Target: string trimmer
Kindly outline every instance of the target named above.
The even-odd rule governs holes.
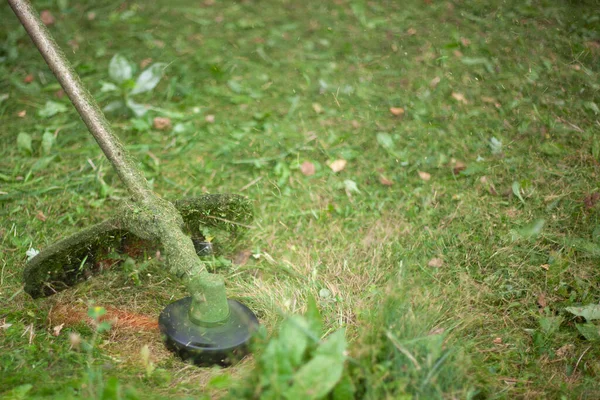
[[[35,298],[49,295],[73,285],[102,270],[102,264],[99,260],[123,246],[124,240],[139,239],[157,244],[163,250],[170,272],[184,281],[190,296],[168,304],[159,317],[159,326],[168,347],[184,358],[201,365],[231,363],[245,354],[251,336],[258,326],[258,320],[252,311],[238,301],[227,299],[223,277],[209,272],[198,256],[194,241],[200,243],[199,251],[205,250],[201,244],[200,228],[215,226],[233,231],[245,226],[252,218],[251,205],[245,197],[234,195],[209,195],[172,203],[157,196],[150,188],[145,178],[112,130],[111,126],[32,7],[27,0],[8,0],[10,5],[101,148],[130,194],[131,200],[124,202],[114,217],[50,245],[29,261],[24,272],[25,291]]]

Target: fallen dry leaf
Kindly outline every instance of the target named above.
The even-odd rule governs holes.
[[[144,58],[140,63],[140,68],[144,69],[145,68],[153,62],[152,58]]]
[[[461,37],[460,39],[461,43],[464,47],[468,47],[471,43],[471,41],[467,38]]]
[[[96,13],[94,12],[88,12],[87,14],[87,18],[90,22],[91,21],[95,20],[96,16]]]
[[[596,192],[585,197],[583,201],[585,206],[588,210],[592,208],[597,204],[600,199],[600,193]]]
[[[312,106],[313,110],[318,114],[320,114],[324,111],[322,106],[318,103],[313,103]]]
[[[548,271],[549,269],[549,264],[542,264],[540,267],[545,270]]]
[[[13,325],[10,323],[8,323],[4,320],[2,320],[0,324],[0,329],[7,329]]]
[[[558,357],[564,357],[570,354],[574,348],[575,346],[572,344],[568,344],[564,345],[558,349],[555,352]]]
[[[439,76],[435,76],[429,83],[430,87],[433,88],[434,88],[440,83],[441,79]]]
[[[412,28],[410,28],[407,30],[407,34],[410,36],[416,35],[417,32],[416,29]]]
[[[444,263],[442,259],[440,258],[431,258],[433,259],[429,260],[428,265],[430,267],[438,268],[442,267]]]
[[[209,123],[214,123],[215,121],[215,116],[211,114],[207,115],[206,114],[205,121]]]
[[[502,344],[502,342],[503,342],[501,337],[497,337],[493,339],[493,343],[496,344]]]
[[[28,74],[23,78],[23,82],[27,84],[32,83],[34,79],[34,75],[32,74]]]
[[[468,102],[462,93],[452,92],[451,96],[457,101],[462,103],[464,104],[468,104]]]
[[[22,110],[17,113],[18,117],[23,118],[26,116],[26,110]]]
[[[445,332],[445,328],[440,327],[432,329],[428,333],[428,335],[435,335],[440,334]]]
[[[398,107],[392,107],[391,106],[390,111],[394,116],[403,116],[405,112],[404,108]]]
[[[458,58],[462,58],[463,57],[463,53],[458,50],[454,50],[453,52],[454,56]]]
[[[540,308],[545,308],[547,305],[547,301],[544,293],[540,293],[540,294],[537,299],[537,304],[538,304]]]
[[[171,128],[171,120],[170,118],[162,117],[155,117],[153,120],[153,125],[155,129],[162,130],[167,130]]]
[[[431,178],[431,174],[428,173],[423,171],[418,171],[418,174],[421,179],[425,181],[429,181]]]
[[[389,180],[389,179],[382,175],[379,178],[381,184],[382,184],[386,186],[391,186],[393,185],[393,181]]]
[[[351,123],[352,127],[356,129],[358,129],[360,126],[359,122],[356,120],[352,120]]]
[[[347,161],[343,159],[339,159],[334,161],[328,166],[332,169],[332,171],[336,173],[341,171],[344,170],[347,164]]]
[[[496,100],[494,98],[485,96],[482,96],[481,99],[483,102],[488,103],[496,103]]]
[[[35,218],[43,222],[44,222],[48,219],[47,218],[44,213],[40,210],[38,210],[36,216],[35,214]]]
[[[47,10],[42,10],[40,14],[40,18],[45,25],[47,26],[51,25],[55,23],[55,19],[53,15]]]
[[[467,168],[466,164],[460,161],[456,161],[454,164],[453,169],[453,173],[454,175],[458,175],[459,173]]]
[[[70,345],[72,349],[79,349],[80,345],[82,341],[81,337],[78,333],[74,332],[70,332],[69,335],[69,339]]]
[[[308,161],[305,161],[301,164],[300,169],[302,174],[306,176],[311,176],[315,174],[315,165],[312,163]]]
[[[64,97],[65,93],[63,89],[61,89],[57,90],[54,94],[54,96],[60,99],[60,98]]]
[[[53,335],[58,337],[65,324],[63,323],[59,325],[58,325],[53,328]]]
[[[249,258],[252,253],[250,250],[243,250],[238,253],[237,253],[232,261],[233,264],[238,266],[242,266],[246,264]]]

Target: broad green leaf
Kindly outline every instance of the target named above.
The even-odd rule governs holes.
[[[334,388],[332,396],[333,400],[342,400],[353,399],[355,392],[355,388],[351,378],[346,374],[344,374],[338,384]]]
[[[328,339],[319,346],[315,352],[315,356],[309,362],[305,364],[294,374],[293,383],[290,389],[283,394],[288,399],[318,399],[322,398],[331,392],[342,376],[344,367],[346,342],[343,328],[337,331],[328,337]]]
[[[296,315],[292,315],[283,322],[280,328],[278,340],[280,344],[286,347],[286,351],[293,367],[298,367],[301,363],[308,343],[307,332],[309,330],[307,321],[303,317]]]
[[[264,388],[270,387],[274,392],[279,393],[286,388],[293,374],[293,368],[288,355],[286,346],[282,345],[278,339],[271,339],[263,353],[260,360],[260,365],[262,370],[260,376],[260,386]]]
[[[34,386],[30,384],[24,384],[19,386],[18,386],[9,391],[2,394],[2,399],[7,400],[20,400],[29,398],[28,393]]]
[[[360,191],[357,186],[356,182],[355,182],[351,180],[344,180],[344,186],[345,190],[349,193],[360,193]]]
[[[107,112],[111,112],[119,110],[124,108],[125,107],[126,107],[125,103],[122,101],[113,101],[105,106],[103,109],[103,111]]]
[[[556,317],[540,317],[539,322],[541,331],[548,336],[558,331],[559,328],[564,319],[562,316],[558,316]]]
[[[132,78],[133,69],[131,65],[127,59],[123,56],[119,54],[115,54],[111,60],[109,64],[109,75],[112,80],[118,83],[121,83]]]
[[[55,142],[55,138],[53,134],[51,132],[47,131],[43,133],[42,140],[42,149],[44,154],[49,154]]]
[[[67,112],[68,107],[64,104],[52,101],[47,101],[44,106],[44,107],[38,110],[38,116],[45,118],[51,117],[59,113]]]
[[[386,149],[393,149],[394,147],[394,143],[392,138],[389,134],[382,132],[381,132],[376,135],[377,142]]]
[[[155,63],[141,73],[137,79],[135,85],[130,94],[133,95],[150,91],[156,87],[162,77],[163,71],[167,64],[161,63]]]
[[[56,153],[55,155],[41,158],[36,161],[31,168],[32,171],[40,171],[46,169],[51,162],[57,157]]]
[[[104,386],[101,399],[104,400],[121,400],[120,391],[120,383],[118,378],[113,376],[113,377],[108,378]]]
[[[499,154],[502,152],[502,148],[503,146],[501,141],[494,137],[492,137],[489,143],[490,149],[493,155]]]
[[[114,84],[110,82],[104,82],[100,83],[102,84],[100,91],[104,93],[108,92],[117,91],[118,91],[118,87]]]
[[[514,181],[512,184],[512,191],[515,196],[521,201],[521,203],[525,204],[525,202],[520,192],[521,191],[521,187],[519,183],[520,182]]]
[[[32,136],[26,133],[22,132],[18,134],[17,139],[17,146],[19,150],[23,153],[31,155],[33,153],[32,144]]]
[[[584,306],[578,307],[567,307],[565,310],[577,316],[583,317],[587,321],[600,320],[600,304],[589,304]]]
[[[597,115],[600,114],[600,109],[597,104],[591,101],[584,103],[584,107],[592,111]]]
[[[147,109],[143,104],[141,104],[137,103],[130,99],[129,100],[128,98],[126,103],[128,108],[138,117],[140,117],[146,114],[148,110]]]
[[[587,340],[597,342],[595,341],[600,341],[600,327],[592,323],[587,323],[585,324],[576,324],[576,327],[582,336],[584,336]]]
[[[335,358],[337,360],[343,362],[345,359],[346,342],[344,329],[340,329],[328,336],[326,341],[320,344],[315,353],[315,355],[324,355]]]
[[[538,219],[532,223],[522,228],[517,230],[514,239],[524,238],[528,239],[537,237],[541,233],[543,228],[545,224],[545,219]]]
[[[317,338],[320,338],[322,330],[322,318],[316,301],[312,295],[310,295],[307,300],[307,310],[305,314],[305,317],[308,323],[309,328],[312,335]]]

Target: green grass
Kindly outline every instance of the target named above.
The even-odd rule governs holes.
[[[101,91],[102,81],[108,82],[108,62],[118,52],[137,65],[146,59],[170,64],[159,86],[137,100],[159,108],[138,119],[122,111],[107,115],[157,192],[168,199],[218,192],[242,193],[255,201],[256,220],[250,233],[228,256],[245,249],[252,253],[246,265],[221,267],[230,295],[249,305],[272,333],[286,315],[305,312],[308,297],[317,297],[326,335],[344,326],[349,344],[346,375],[352,379],[357,398],[599,398],[600,348],[592,336],[584,337],[576,327],[584,322],[564,308],[600,302],[600,207],[597,203],[600,153],[600,4],[596,1],[327,1],[159,2],[155,4],[102,1],[88,3],[35,1],[38,10],[49,9],[57,20],[50,29],[102,106],[117,98]],[[0,327],[0,357],[0,393],[32,387],[23,397],[89,397],[114,381],[141,398],[191,398],[223,396],[252,372],[253,358],[227,370],[191,368],[168,354],[155,332],[114,329],[101,335],[92,356],[72,348],[70,332],[90,341],[94,331],[84,322],[67,325],[54,337],[52,308],[63,304],[114,307],[154,318],[168,302],[185,295],[184,287],[164,271],[161,262],[140,262],[130,271],[115,269],[50,298],[34,301],[22,292],[21,276],[29,246],[38,249],[108,216],[128,194],[67,100],[56,96],[59,86],[5,3],[0,15]],[[151,126],[154,116],[169,116],[177,129],[158,131]],[[51,118],[38,115],[49,99],[67,106]],[[148,374],[139,350],[147,344],[157,372]],[[33,137],[31,154],[16,144],[20,131]],[[344,170],[334,174],[328,165],[339,158],[348,161]],[[306,177],[299,168],[305,160],[314,164],[316,173]],[[57,139],[50,150],[41,146],[45,131]],[[405,115],[393,116],[390,107],[403,107]]]

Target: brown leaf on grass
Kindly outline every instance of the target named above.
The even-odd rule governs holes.
[[[5,319],[4,318],[1,322],[0,320],[0,329],[7,329],[13,325],[11,323],[7,323]]]
[[[51,25],[55,23],[55,19],[53,15],[47,10],[42,10],[40,14],[40,18],[45,25],[47,26]]]
[[[302,174],[306,176],[311,176],[315,174],[315,166],[312,162],[306,161],[305,161],[301,164],[300,169]]]
[[[433,88],[434,88],[440,83],[441,79],[439,76],[435,76],[429,83],[430,87]]]
[[[47,218],[44,213],[40,210],[38,210],[35,216],[35,218],[43,222],[44,222],[48,219]]]
[[[416,35],[417,32],[416,29],[411,27],[411,28],[408,29],[406,33],[410,36],[412,36]]]
[[[205,120],[206,122],[210,123],[214,123],[215,121],[215,115],[209,114],[210,115],[206,115]]]
[[[92,21],[95,20],[96,16],[96,13],[94,12],[89,12],[88,11],[87,16],[88,21]]]
[[[444,263],[442,259],[440,258],[431,258],[433,259],[429,260],[428,265],[430,267],[438,268],[442,267]]]
[[[391,114],[395,116],[403,116],[405,112],[404,108],[400,107],[391,107],[390,110]]]
[[[356,120],[352,120],[351,123],[351,124],[354,129],[358,129],[360,127],[360,123]]]
[[[153,125],[155,129],[162,130],[167,130],[171,128],[171,120],[170,118],[162,117],[155,117],[153,120]]]
[[[152,63],[153,59],[151,58],[144,58],[140,63],[140,67],[141,69],[145,69],[146,67]]]
[[[493,339],[493,343],[496,344],[502,344],[503,342],[502,338],[501,337],[497,337]]]
[[[540,308],[545,308],[547,305],[547,301],[546,297],[544,293],[540,293],[537,299],[537,303]]]
[[[232,261],[233,264],[237,266],[242,266],[246,264],[250,257],[252,253],[250,250],[243,250],[238,253],[237,253]]]
[[[385,177],[386,176],[381,175],[379,178],[380,183],[386,186],[391,186],[393,185],[393,181],[392,181]]]
[[[575,346],[572,344],[567,344],[562,346],[558,349],[555,352],[558,357],[564,357],[571,354],[571,353]]]
[[[471,41],[467,38],[461,37],[460,39],[461,43],[464,47],[468,47],[471,43]]]
[[[27,84],[28,84],[34,81],[34,75],[32,74],[28,74],[23,78],[23,82]]]
[[[548,271],[550,266],[549,264],[543,264],[539,266],[546,271]]]
[[[26,116],[26,110],[22,110],[18,112],[17,115],[18,117],[23,118]]]
[[[343,159],[339,159],[334,161],[328,166],[330,167],[332,171],[336,173],[341,171],[344,170],[347,164],[347,161]]]
[[[458,50],[454,50],[453,52],[454,56],[458,58],[462,58],[463,57],[463,53]]]
[[[81,336],[77,333],[75,332],[70,332],[69,335],[69,340],[71,348],[77,350],[79,349],[81,344],[82,340]]]
[[[585,197],[583,201],[585,206],[588,210],[592,208],[597,204],[600,199],[600,193],[596,192]]]
[[[463,94],[456,92],[452,92],[451,96],[457,101],[460,102],[464,104],[468,104],[468,102],[464,96]]]
[[[53,335],[58,337],[63,328],[65,324],[63,323],[59,325],[58,325],[53,328]]]
[[[324,110],[322,106],[318,103],[313,103],[312,106],[313,110],[318,114],[320,114],[324,112]]]
[[[429,181],[431,178],[431,174],[428,173],[423,171],[418,171],[418,174],[421,179],[425,181]]]
[[[54,96],[60,99],[60,98],[64,97],[65,93],[63,89],[61,89],[57,90],[54,94]]]
[[[465,170],[467,167],[465,163],[461,161],[456,161],[454,164],[453,169],[453,173],[454,175],[458,175],[461,171]]]

